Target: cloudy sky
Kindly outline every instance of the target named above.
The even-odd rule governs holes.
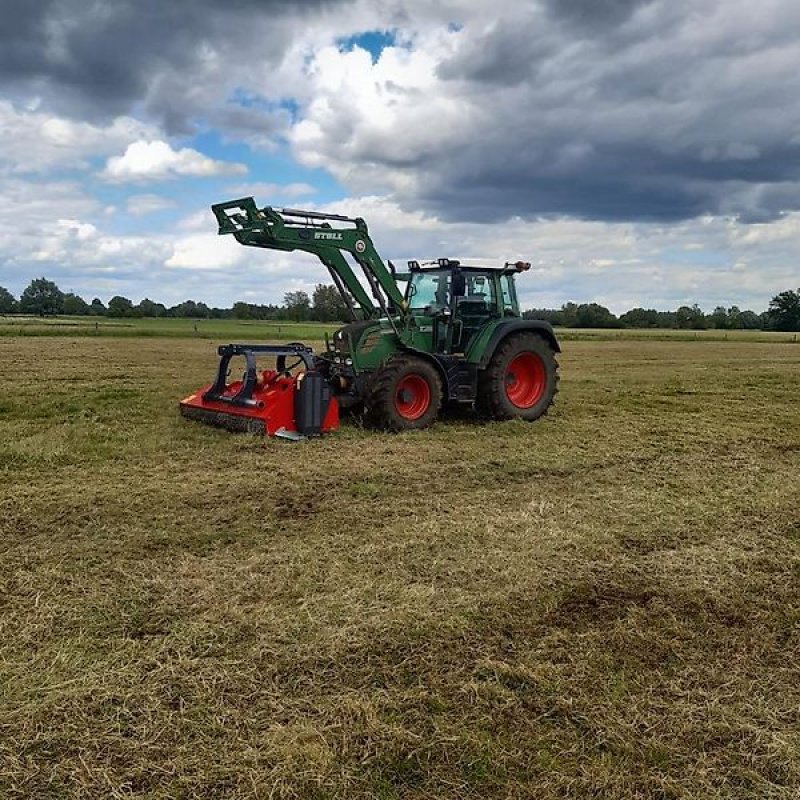
[[[764,309],[773,294],[800,284],[800,5],[794,0],[386,0],[225,0],[0,0],[0,265],[0,283],[18,295],[32,277],[43,275],[84,296],[150,298],[171,304],[190,298],[221,306],[238,299],[274,303],[288,290],[311,289],[328,275],[312,257],[241,248],[229,237],[218,237],[209,204],[250,194],[262,205],[325,209],[365,216],[380,252],[400,264],[407,258],[466,257],[497,263],[524,257],[535,265],[519,282],[524,306],[558,306],[567,301],[600,301],[619,313],[632,306],[671,308],[689,301]]]

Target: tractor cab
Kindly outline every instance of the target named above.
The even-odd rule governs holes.
[[[506,264],[503,268],[462,266],[460,261],[442,258],[425,264],[410,260],[406,296],[406,302],[412,315],[426,317],[433,321],[434,351],[443,353],[464,352],[474,337],[489,323],[500,318],[520,316],[513,274],[530,267],[527,263]]]

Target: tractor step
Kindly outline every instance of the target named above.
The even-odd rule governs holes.
[[[254,433],[290,438],[317,436],[338,428],[338,404],[323,376],[315,370],[313,350],[301,344],[277,345],[230,344],[218,348],[220,361],[215,382],[180,401],[180,412],[187,418],[232,431]],[[227,383],[230,361],[237,356],[245,358],[245,370],[241,380]],[[275,357],[276,368],[258,372],[256,358],[258,354]],[[293,373],[302,363],[304,371]]]

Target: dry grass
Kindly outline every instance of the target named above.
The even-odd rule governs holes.
[[[389,436],[345,426],[336,436],[299,445],[227,434],[180,420],[175,401],[211,377],[215,359],[211,344],[194,340],[4,339],[0,341],[0,789],[2,798],[121,797],[174,798],[796,798],[800,792],[800,479],[800,347],[790,344],[662,342],[568,342],[562,360],[562,390],[555,413],[536,425],[447,421],[422,434]]]

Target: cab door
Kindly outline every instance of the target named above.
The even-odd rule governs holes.
[[[463,353],[467,350],[474,336],[496,315],[497,303],[497,296],[494,275],[487,272],[464,270],[462,274],[465,278],[465,290],[463,295],[455,298],[455,318],[456,336],[454,340],[454,351]]]

